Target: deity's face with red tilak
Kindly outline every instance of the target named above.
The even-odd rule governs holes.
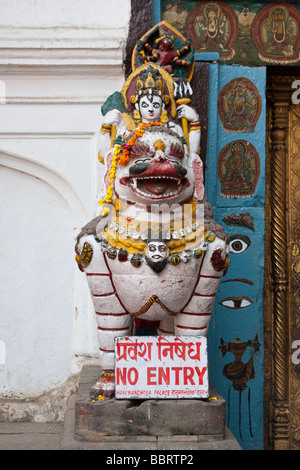
[[[159,96],[151,94],[146,95],[142,96],[139,102],[139,110],[141,117],[142,122],[148,123],[149,122],[158,122],[160,119],[162,108],[162,100]]]

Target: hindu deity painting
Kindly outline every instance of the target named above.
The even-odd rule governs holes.
[[[299,32],[300,12],[293,5],[286,3],[279,4],[277,3],[270,3],[261,9],[255,17],[252,26],[252,38],[255,45],[259,52],[259,57],[262,61],[277,64],[284,64],[293,63],[299,60],[300,56],[300,36]]]
[[[260,162],[258,154],[255,148],[250,142],[244,140],[232,141],[224,147],[221,151],[218,158],[218,177],[221,184],[221,196],[229,198],[243,198],[253,196],[257,183],[260,171]]]
[[[300,58],[300,36],[299,32],[300,14],[299,3],[279,2],[248,2],[244,0],[239,1],[231,0],[227,2],[218,1],[176,0],[162,0],[162,18],[167,21],[192,40],[192,44],[196,53],[211,52],[218,52],[220,62],[233,63],[244,65],[253,65],[299,64]]]
[[[262,103],[260,94],[252,81],[245,77],[241,77],[232,80],[223,87],[219,95],[218,104],[218,109],[222,124],[223,129],[225,132],[244,133],[254,131],[261,112]]]
[[[222,2],[200,2],[187,16],[185,27],[188,35],[192,39],[192,43],[195,49],[200,52],[210,52],[214,51],[219,53],[222,60],[229,60],[233,58],[235,54],[233,46],[237,36],[238,30],[238,20],[234,11],[226,4]]]

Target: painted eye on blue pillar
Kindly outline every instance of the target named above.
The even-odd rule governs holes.
[[[247,249],[251,244],[249,237],[242,235],[234,235],[230,237],[230,241],[229,245],[231,253],[238,254],[245,252]]]
[[[227,308],[234,309],[240,309],[245,308],[251,305],[253,302],[249,297],[241,296],[239,297],[230,297],[226,298],[221,301],[220,302],[221,305]]]

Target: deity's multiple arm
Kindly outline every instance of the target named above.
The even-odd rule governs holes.
[[[182,104],[177,109],[177,115],[181,120],[185,119],[189,122],[188,129],[188,133],[189,153],[190,155],[195,154],[199,154],[200,147],[201,131],[199,116],[195,109],[187,105]]]
[[[100,149],[100,153],[102,157],[105,157],[110,150],[113,146],[113,142],[116,137],[122,133],[126,132],[126,124],[121,112],[117,109],[113,109],[107,113],[104,117],[103,122],[101,126],[100,133],[99,145]]]

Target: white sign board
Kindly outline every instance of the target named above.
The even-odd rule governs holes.
[[[207,357],[207,342],[206,337],[172,336],[134,336],[130,337],[116,337],[115,342],[115,363],[116,399],[151,399],[205,398],[209,397],[208,382]]]

